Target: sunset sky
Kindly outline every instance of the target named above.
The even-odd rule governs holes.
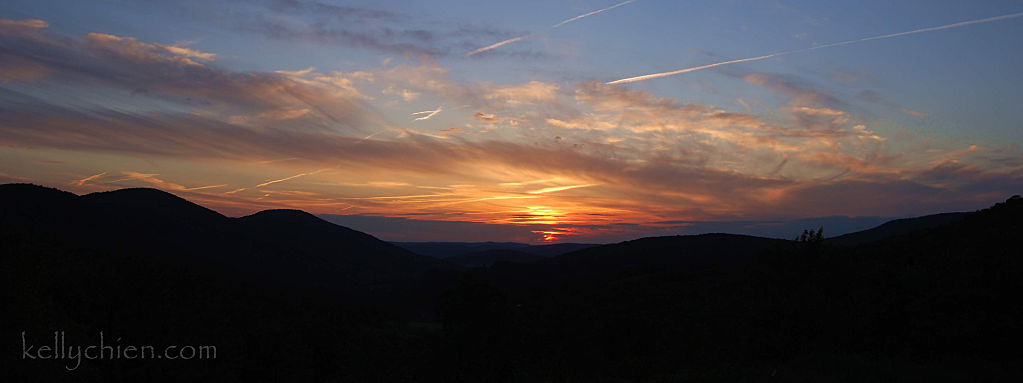
[[[1023,5],[1018,1],[668,1],[664,0],[450,1],[341,1],[319,0],[218,1],[6,1],[0,2],[0,182],[32,182],[81,194],[127,187],[158,187],[233,217],[271,208],[294,208],[325,215],[389,240],[486,240],[598,242],[702,231],[749,232],[815,217],[899,217],[983,208],[1023,190]]]

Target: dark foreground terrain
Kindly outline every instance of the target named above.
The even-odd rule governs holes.
[[[454,262],[418,254],[299,211],[275,210],[232,219],[169,194],[151,189],[129,189],[81,196],[29,184],[0,185],[0,277],[5,381],[456,381],[475,382],[498,381],[1015,381],[1021,377],[1021,253],[1023,199],[1016,197],[982,211],[895,221],[867,231],[829,239],[811,231],[792,241],[723,234],[650,238],[577,250],[556,256],[486,248]],[[38,357],[38,347],[53,343],[53,332],[62,332],[67,345],[96,345],[102,331],[108,345],[215,345],[216,359],[116,359],[74,360]],[[23,332],[36,353],[37,358],[24,357]]]

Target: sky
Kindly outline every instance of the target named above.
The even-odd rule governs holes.
[[[6,1],[0,3],[0,182],[31,182],[81,194],[130,187],[157,187],[233,217],[273,208],[302,209],[388,240],[608,242],[649,236],[721,231],[795,238],[801,225],[822,225],[830,235],[865,228],[889,218],[981,209],[1023,191],[1023,5],[1017,1],[660,1],[656,0],[460,1],[340,1],[318,0],[197,1]]]

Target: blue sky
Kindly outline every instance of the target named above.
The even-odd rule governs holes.
[[[605,237],[626,238],[691,230],[694,226],[666,226],[657,222],[738,222],[834,216],[891,217],[980,208],[1019,192],[1023,183],[1023,114],[1018,106],[1023,95],[1023,5],[1013,1],[637,1],[397,2],[286,0],[246,1],[10,1],[0,4],[1,37],[0,120],[0,176],[7,181],[33,182],[84,192],[131,186],[159,186],[234,216],[272,207],[299,207],[317,213],[510,225],[526,235],[492,240],[579,240]],[[614,80],[792,51],[799,52],[652,79],[609,85]],[[819,49],[812,47],[941,26],[946,28]],[[471,56],[467,53],[516,37],[524,38]],[[606,10],[551,28],[560,22],[602,9]],[[998,20],[954,25],[1001,16]]]

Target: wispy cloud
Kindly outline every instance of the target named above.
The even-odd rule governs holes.
[[[153,57],[154,54],[166,53],[171,55],[169,58],[185,64],[198,65],[190,59],[196,59],[204,61],[212,60],[217,56],[212,53],[203,52],[178,45],[167,45],[140,41],[134,38],[128,37],[124,37],[102,33],[89,33],[85,39],[87,43],[93,43],[98,45],[105,49],[115,50],[127,56],[133,56],[149,60],[155,60],[160,58]]]
[[[574,185],[551,187],[545,188],[528,192],[530,194],[540,194],[549,193],[568,190],[596,186],[596,184],[582,184],[580,185]]]
[[[906,114],[911,115],[917,117],[926,117],[928,116],[924,113],[903,107],[903,108],[900,109]]]
[[[330,127],[360,129],[365,126],[365,98],[351,87],[354,75],[337,72],[315,74],[308,71],[273,73],[243,73],[226,70],[210,65],[205,60],[214,58],[215,54],[182,47],[148,42],[129,37],[92,33],[79,38],[59,36],[44,29],[33,29],[31,35],[0,28],[1,80],[26,81],[52,81],[56,86],[89,83],[95,88],[124,89],[141,98],[157,98],[192,110],[194,114],[202,113],[204,109],[229,112],[234,121],[266,119],[282,121],[275,125],[283,129],[304,127],[317,120]]]
[[[36,19],[14,20],[0,18],[0,28],[16,28],[37,29],[41,29],[48,28],[49,24],[42,20]]]
[[[428,14],[411,14],[368,7],[341,5],[315,1],[275,1],[263,6],[246,3],[246,7],[226,7],[215,2],[185,7],[204,11],[189,15],[194,19],[202,19],[219,26],[227,24],[240,31],[278,40],[289,40],[318,44],[353,47],[393,54],[429,55],[435,58],[460,54],[469,46],[479,46],[481,39],[506,38],[514,32],[496,28],[491,25],[476,25],[431,18]],[[181,7],[178,1],[164,6],[171,7]],[[519,55],[539,56],[528,52],[515,52]],[[269,15],[280,15],[286,17],[274,17]]]
[[[852,44],[875,40],[886,39],[921,33],[936,31],[954,28],[1015,18],[1023,16],[1023,12],[987,18],[972,20],[896,33],[826,44],[803,49],[781,52],[749,58],[731,60],[672,71],[625,78],[606,82],[606,84],[616,84],[629,83],[682,74],[726,65],[763,60],[776,57],[826,48],[835,47]]]
[[[194,187],[190,188],[158,178],[159,174],[149,174],[130,171],[123,171],[121,173],[131,179],[144,182],[152,185],[160,189],[176,191],[196,191],[222,187],[226,186],[225,184],[204,186]]]

